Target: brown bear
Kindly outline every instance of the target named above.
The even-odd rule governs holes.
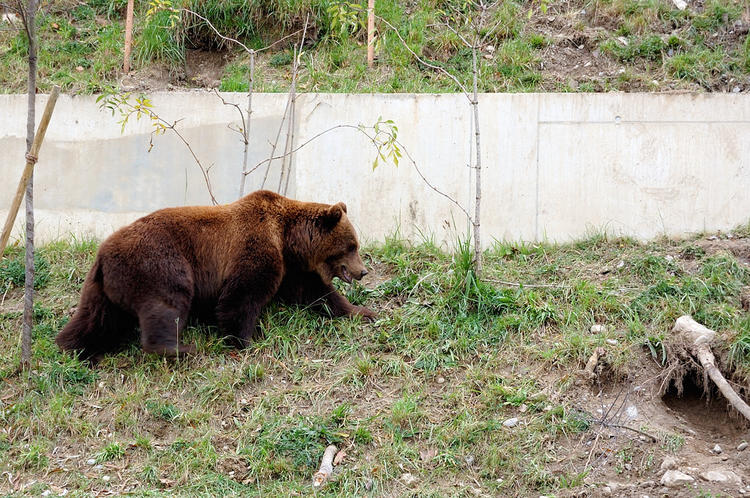
[[[168,208],[154,212],[117,231],[103,242],[83,285],[79,305],[71,320],[55,338],[61,350],[80,352],[82,357],[95,359],[133,338],[136,327],[140,327],[140,341],[144,351],[168,355],[191,352],[194,348],[177,341],[189,317],[213,318],[221,334],[229,337],[241,348],[257,336],[256,325],[261,310],[274,296],[288,302],[324,307],[333,316],[360,316],[370,319],[376,315],[369,309],[353,305],[332,286],[334,276],[348,283],[362,278],[367,272],[358,253],[358,239],[343,202],[333,205],[296,201],[269,191],[257,191],[231,204],[217,206]]]

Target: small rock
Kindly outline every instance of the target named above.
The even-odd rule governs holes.
[[[628,42],[627,38],[621,36],[617,38],[618,41],[625,46],[629,45],[628,44]]]
[[[518,424],[519,420],[517,417],[513,417],[508,419],[503,422],[503,426],[508,427],[514,427]]]
[[[704,472],[699,475],[701,479],[711,482],[715,482],[725,484],[738,486],[742,486],[742,480],[737,474],[730,470],[720,469],[713,469]]]
[[[624,463],[624,467],[626,471],[631,471],[632,469],[632,465],[630,463],[626,463],[625,465]]]
[[[620,260],[616,266],[617,269],[622,269],[625,265],[625,264],[624,260]]]
[[[51,494],[51,490],[47,489],[49,490],[45,490],[42,494],[41,492],[41,496],[45,497],[50,495]]]
[[[437,378],[437,382],[438,384],[442,384],[445,383],[445,378],[441,376]]]
[[[419,479],[410,473],[403,473],[400,478],[407,486],[412,484],[419,480]]]
[[[646,488],[651,488],[656,486],[656,485],[655,481],[649,480],[645,481],[643,481],[640,485],[641,487]]]
[[[677,470],[668,470],[662,477],[660,481],[662,485],[669,487],[679,487],[685,484],[689,483],[694,482],[694,478],[689,475]]]
[[[101,478],[106,482],[108,482],[110,480],[110,476],[109,476],[106,475]]]
[[[77,66],[75,67],[77,68],[75,68],[77,72],[83,72],[84,70],[83,66],[79,66],[81,65]]]
[[[612,490],[609,486],[605,486],[602,488],[602,492],[603,494],[608,496],[612,494]]]
[[[92,466],[96,464],[96,460],[92,458],[93,459],[88,459],[86,463],[89,465],[93,465]]]
[[[103,469],[103,465],[99,464],[100,465],[96,465],[92,468],[94,468],[94,470],[101,470]]]
[[[626,412],[626,416],[631,419],[633,419],[637,418],[638,414],[638,410],[637,409],[634,405],[631,405],[627,407]]]
[[[660,467],[660,469],[664,471],[669,470],[673,470],[677,468],[678,466],[678,462],[676,458],[672,456],[666,456],[663,461]]]
[[[748,448],[748,442],[742,442],[737,446],[737,450],[739,451],[743,451]]]
[[[669,262],[673,262],[674,261],[674,257],[671,255],[666,255],[664,259]]]
[[[672,0],[673,4],[681,11],[686,9],[687,8],[687,4],[685,0]]]
[[[521,404],[519,407],[519,411],[522,413],[524,413],[528,410],[528,406],[525,404]]]
[[[712,448],[713,453],[717,454],[721,454],[723,451],[723,450],[719,444],[717,444]]]
[[[606,330],[606,326],[601,324],[595,324],[590,327],[590,332],[593,334],[598,334],[603,332]]]
[[[733,93],[739,93],[741,92],[741,88],[739,86],[735,86],[732,90]]]
[[[607,339],[605,342],[608,344],[613,345],[617,345],[618,343],[619,342],[615,339]]]

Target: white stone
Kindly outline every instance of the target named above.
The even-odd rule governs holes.
[[[96,460],[92,458],[93,459],[88,459],[86,463],[89,465],[93,465],[92,466],[96,464]]]
[[[666,456],[661,464],[660,469],[664,471],[669,470],[673,470],[677,468],[678,466],[678,462],[676,458],[672,456]]]
[[[677,470],[668,470],[662,477],[660,481],[662,485],[669,487],[679,487],[685,484],[689,483],[694,482],[694,478],[689,475]]]
[[[742,442],[737,446],[737,450],[739,451],[743,451],[748,447],[748,443],[746,442]]]
[[[687,7],[687,2],[686,4],[685,0],[672,0],[673,4],[680,10],[685,10]]]
[[[513,417],[508,419],[503,422],[503,426],[508,427],[514,427],[518,424],[519,420],[517,417]]]
[[[606,331],[606,326],[601,324],[595,324],[590,327],[590,332],[593,334],[598,334],[603,332]]]
[[[631,405],[627,407],[625,412],[627,417],[630,419],[636,419],[638,415],[638,411],[636,406],[632,405]]]
[[[730,470],[722,469],[712,469],[699,474],[700,478],[707,481],[738,486],[742,486],[742,480],[737,474]]]
[[[418,481],[418,478],[410,473],[405,473],[401,475],[401,479],[406,485],[410,485]]]
[[[717,444],[713,447],[712,451],[716,454],[721,454],[723,450],[719,444]]]

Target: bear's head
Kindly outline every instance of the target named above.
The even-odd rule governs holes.
[[[354,228],[347,216],[347,209],[345,203],[341,202],[334,205],[323,208],[316,221],[320,230],[320,235],[314,248],[317,254],[315,270],[326,284],[330,283],[335,276],[350,284],[354,279],[359,280],[368,273],[358,252],[359,246],[358,239]]]

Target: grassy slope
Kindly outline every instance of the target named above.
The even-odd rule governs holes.
[[[570,395],[576,375],[596,346],[608,348],[606,375],[616,380],[650,362],[668,360],[669,330],[675,318],[685,312],[728,335],[729,349],[719,356],[740,380],[750,374],[750,315],[739,308],[740,287],[750,284],[750,269],[729,253],[706,251],[703,239],[679,242],[665,240],[644,245],[626,239],[594,238],[562,246],[500,244],[487,253],[487,283],[475,284],[467,270],[470,254],[460,251],[453,259],[428,243],[413,247],[394,239],[363,252],[372,270],[368,285],[344,288],[351,300],[378,309],[381,318],[373,325],[345,319],[329,320],[301,308],[273,306],[261,319],[266,338],[242,352],[226,348],[213,336],[193,327],[187,332],[199,347],[199,355],[175,363],[144,355],[136,347],[105,359],[96,370],[58,353],[52,338],[65,322],[96,249],[95,242],[57,243],[40,249],[33,370],[14,375],[21,318],[21,250],[12,247],[0,265],[0,383],[0,471],[10,472],[15,488],[3,478],[0,491],[36,496],[46,489],[84,493],[102,491],[189,495],[237,493],[266,496],[306,493],[325,445],[333,441],[348,452],[337,479],[326,488],[325,495],[397,495],[418,492],[420,496],[471,495],[474,488],[491,495],[530,495],[580,487],[586,474],[583,460],[572,458],[571,447],[589,427],[595,414],[580,409]],[[658,432],[659,444],[640,449],[646,472],[655,472],[661,453],[679,450],[685,439],[677,433]],[[627,445],[606,464],[619,474],[635,449]],[[521,417],[522,423],[512,430],[501,426],[508,417]],[[602,335],[587,332],[594,322],[608,326]],[[524,282],[524,288],[502,285],[502,281]],[[419,479],[406,487],[405,472]],[[734,232],[750,237],[750,225]]]
[[[750,88],[750,8],[740,0],[709,0],[679,12],[670,0],[594,0],[550,1],[548,11],[542,12],[539,1],[506,1],[493,11],[493,19],[500,27],[482,48],[480,90],[490,92],[517,91],[665,91],[675,89],[726,91]],[[238,37],[257,49],[300,27],[306,13],[311,13],[310,35],[315,44],[306,48],[299,85],[301,91],[330,92],[453,92],[459,90],[449,78],[419,66],[385,23],[379,23],[381,38],[376,71],[366,70],[362,13],[343,8],[344,19],[351,19],[351,27],[327,9],[336,2],[300,0],[257,2],[248,7],[244,1],[193,1],[188,4],[210,18],[227,35]],[[57,0],[46,3],[38,22],[41,39],[40,90],[60,83],[67,92],[93,93],[118,83],[118,70],[123,52],[123,0],[91,0],[85,3]],[[164,69],[166,81],[178,86],[190,86],[185,61],[185,47],[215,50],[222,44],[202,23],[178,22],[176,31],[166,11],[147,20],[143,3],[136,17],[135,63],[142,89],[163,88],[167,83],[155,80],[159,68]],[[439,11],[453,4],[449,1],[417,0],[406,2],[379,0],[376,4],[377,13],[396,26],[413,50],[454,73],[465,83],[469,81],[471,55],[456,36],[439,24],[448,19]],[[7,92],[23,92],[25,70],[23,34],[6,28],[0,30],[0,90]],[[291,54],[288,43],[258,56],[257,91],[287,91],[291,76]],[[247,56],[231,50],[219,78],[222,91],[246,91]],[[214,59],[223,67],[225,53],[218,53]]]

